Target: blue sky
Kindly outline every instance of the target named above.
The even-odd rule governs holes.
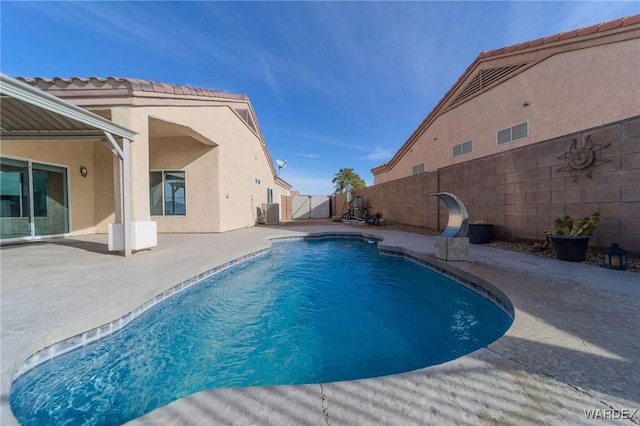
[[[16,2],[3,0],[0,5],[1,20],[0,69],[9,76],[46,77],[129,77],[248,94],[273,158],[287,161],[287,167],[281,170],[281,176],[303,194],[332,194],[331,180],[340,168],[352,167],[368,184],[374,183],[370,169],[389,160],[481,51],[490,50],[626,16],[640,13],[640,2],[460,2],[144,2],[138,1],[82,2]]]

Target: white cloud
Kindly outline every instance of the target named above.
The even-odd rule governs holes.
[[[348,143],[343,142],[335,137],[314,133],[303,132],[295,130],[278,128],[278,129],[270,128],[270,130],[286,136],[296,141],[296,143],[305,142],[315,145],[318,144],[327,145],[350,149],[365,152],[370,151],[367,146]]]
[[[320,154],[314,153],[297,153],[294,155],[299,156],[305,158],[316,158],[320,157]]]
[[[264,79],[271,88],[275,94],[278,99],[280,99],[280,91],[279,86],[272,72],[271,68],[264,58],[261,61],[264,73],[263,74]]]
[[[153,20],[140,20],[138,16],[144,16],[146,6],[130,2],[105,3],[97,2],[50,2],[43,8],[34,3],[36,11],[44,13],[53,18],[68,25],[76,27],[81,23],[80,28],[88,32],[102,33],[112,40],[118,40],[123,43],[140,42],[159,51],[164,51],[168,54],[174,54],[184,50],[183,37],[187,37],[182,30],[176,31],[171,29],[184,28],[189,28],[188,22],[172,14],[165,13],[159,8],[154,8]]]
[[[358,159],[362,159],[372,161],[376,161],[387,160],[391,158],[393,152],[390,148],[386,148],[378,146],[376,146],[374,151],[364,156],[358,157]]]

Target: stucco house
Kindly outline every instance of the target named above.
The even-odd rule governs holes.
[[[73,235],[108,233],[110,249],[127,251],[125,226],[127,217],[130,222],[130,251],[146,248],[156,245],[156,233],[189,232],[193,233],[222,232],[254,225],[261,214],[263,203],[279,203],[281,197],[289,195],[290,185],[278,176],[248,96],[237,94],[128,78],[11,78],[3,76],[3,88],[12,85],[35,94],[42,93],[50,100],[84,111],[95,120],[122,129],[122,134],[107,135],[99,129],[43,129],[36,123],[22,123],[21,116],[39,115],[32,105],[13,110],[13,116],[3,107],[1,152],[2,170],[2,240],[29,239],[52,235]],[[43,225],[45,216],[57,225],[47,228]],[[19,231],[14,227],[17,221],[23,224]]]
[[[640,14],[494,50],[481,52],[388,162],[372,169],[374,185],[491,155],[640,115]]]
[[[356,191],[355,195],[362,196],[370,209],[383,215],[387,221],[442,230],[447,222],[447,209],[430,193],[449,192],[457,195],[465,204],[471,222],[484,221],[494,225],[494,237],[513,240],[542,241],[558,216],[584,217],[598,210],[602,219],[589,242],[593,247],[607,247],[614,242],[628,250],[640,252],[640,72],[640,14],[480,53],[387,163],[372,169],[375,185]],[[346,204],[345,197],[335,196],[332,203],[338,215]]]

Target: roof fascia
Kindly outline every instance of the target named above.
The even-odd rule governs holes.
[[[275,169],[275,167],[260,126],[256,114],[250,101],[244,101],[248,108],[251,117],[256,127],[256,130],[252,129],[250,125],[236,112],[234,108],[230,108],[233,113],[243,122],[250,132],[251,131],[257,137],[260,143],[273,175],[274,179],[279,179],[278,175]]]
[[[290,190],[292,187],[293,186],[278,176],[275,177],[275,182],[285,189]]]
[[[72,132],[62,131],[57,132],[33,130],[34,131],[13,131],[9,133],[2,132],[2,138],[8,140],[31,140],[35,139],[52,141],[57,140],[71,141],[72,140],[94,140],[99,141],[105,139],[105,131],[100,130],[90,131],[76,131]]]
[[[116,136],[132,140],[137,133],[122,126],[118,125],[95,114],[90,112],[85,109],[69,103],[57,97],[32,86],[12,78],[0,72],[0,91],[3,95],[7,95],[27,103],[73,120],[80,122]]]
[[[85,107],[94,107],[99,106],[110,107],[119,106],[142,107],[180,106],[199,107],[222,106],[234,106],[240,104],[246,104],[246,101],[222,99],[187,97],[180,95],[150,96],[146,93],[144,96],[132,95],[113,96],[113,94],[103,95],[87,96],[86,93],[79,93],[60,92],[51,90],[51,93],[77,105]]]

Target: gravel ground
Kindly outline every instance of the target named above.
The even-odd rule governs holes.
[[[541,243],[525,242],[512,242],[493,240],[485,246],[522,253],[549,258],[555,258],[555,253],[552,247],[541,249]],[[299,220],[281,223],[282,226],[308,225],[311,224],[345,224],[355,226],[362,228],[370,227],[372,225],[350,223],[347,221],[337,221],[326,219]],[[430,229],[416,226],[397,224],[385,224],[384,229],[395,230],[433,236],[440,234]],[[586,258],[582,263],[602,267],[604,261],[602,249],[590,248]],[[627,253],[627,270],[624,272],[640,273],[640,254],[636,253]]]

